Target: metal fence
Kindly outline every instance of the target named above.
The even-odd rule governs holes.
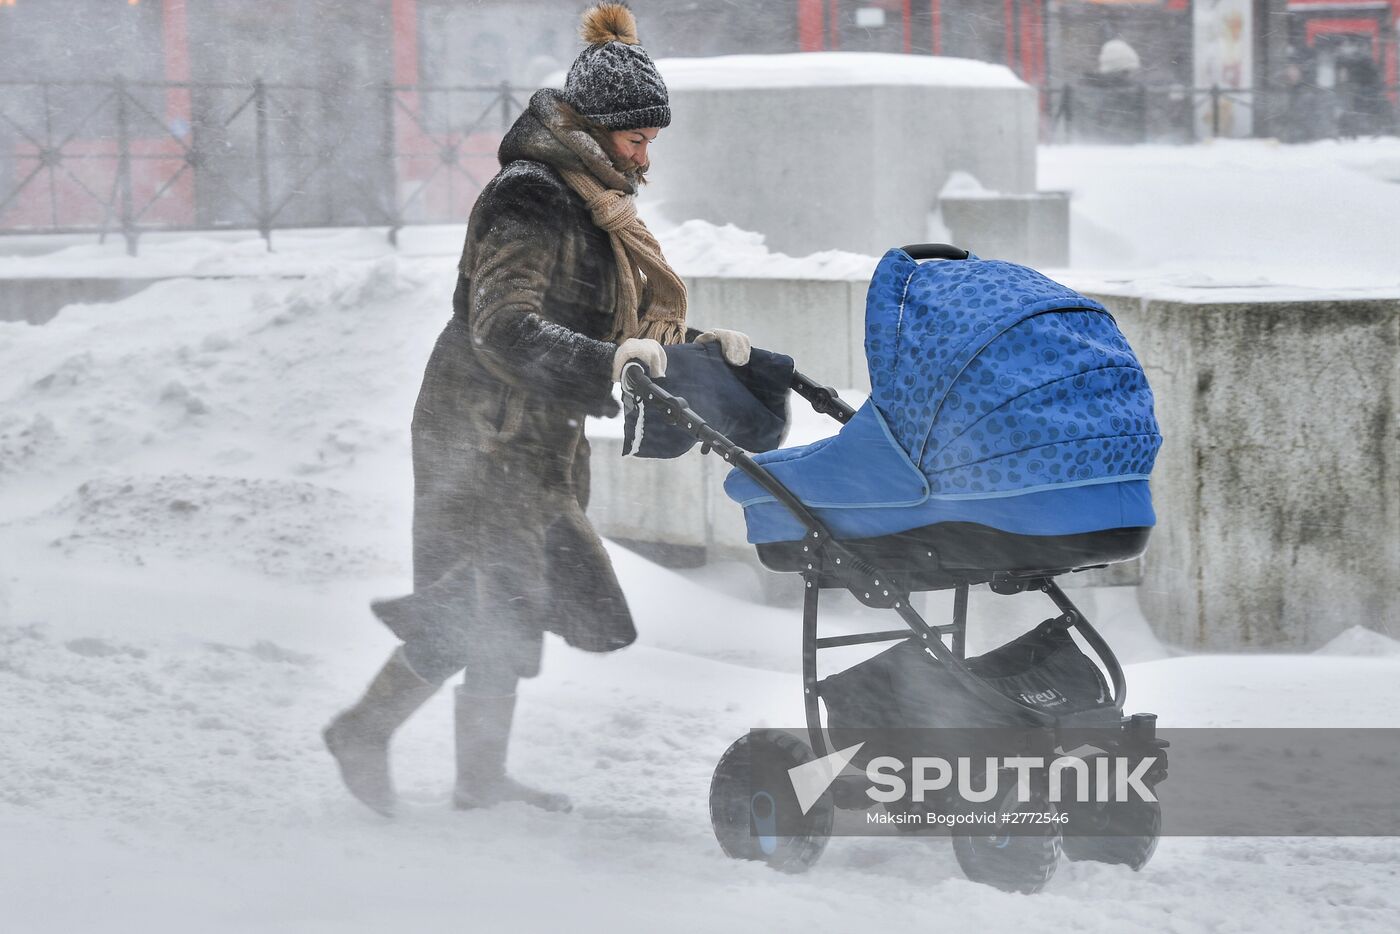
[[[502,134],[524,108],[521,95],[510,86],[454,87],[375,85],[364,87],[123,81],[0,83],[0,234],[80,232],[121,235],[134,255],[141,233],[159,230],[257,229],[270,244],[273,230],[298,227],[385,226],[392,240],[405,224],[460,221],[496,167],[495,152]]]
[[[121,235],[134,255],[142,233],[160,230],[256,229],[271,247],[273,230],[302,227],[384,226],[391,239],[406,224],[459,222],[466,218],[478,192],[497,169],[495,153],[501,136],[524,108],[525,92],[512,86],[448,87],[385,84],[362,86],[130,82],[118,78],[108,82],[0,82],[0,234],[80,232]],[[1210,137],[1265,135],[1291,141],[1397,132],[1396,87],[1364,92],[1306,86],[1246,90],[1148,86],[1107,77],[1043,90],[1044,139],[1057,142],[1188,142]]]
[[[1185,143],[1219,137],[1271,136],[1286,142],[1365,136],[1394,135],[1400,126],[1397,87],[1377,87],[1363,91],[1355,88],[1326,88],[1301,84],[1290,87],[1231,89],[1217,87],[1149,86],[1122,79],[1103,78],[1043,90],[1044,136],[1052,142],[1100,142],[1115,143],[1166,142]]]

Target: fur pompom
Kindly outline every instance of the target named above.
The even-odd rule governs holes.
[[[598,4],[588,10],[583,16],[581,34],[583,41],[590,46],[615,41],[628,45],[638,45],[635,16],[624,3],[609,2]]]

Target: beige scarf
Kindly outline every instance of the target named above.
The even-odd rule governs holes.
[[[658,242],[637,214],[634,196],[602,185],[591,173],[580,170],[560,170],[567,184],[583,198],[597,226],[608,233],[616,262],[615,324],[611,339],[618,344],[629,338],[651,338],[664,345],[685,342],[687,297],[684,283],[665,260]]]

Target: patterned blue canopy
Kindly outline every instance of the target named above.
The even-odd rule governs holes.
[[[929,480],[932,495],[997,493],[1110,480],[1147,478],[1162,440],[1153,412],[1153,398],[1141,366],[1110,314],[1099,304],[1020,264],[974,259],[919,264],[898,248],[882,257],[867,296],[866,345],[874,401],[901,447]]]
[[[1141,366],[1109,313],[1099,304],[1030,269],[1012,263],[976,259],[919,263],[897,248],[882,257],[867,296],[866,349],[872,387],[870,398],[836,436],[807,445],[759,454],[754,458],[819,515],[834,533],[849,537],[876,537],[942,522],[973,522],[1016,534],[1051,536],[1155,524],[1147,480],[1162,440],[1153,412],[1153,398]],[[725,479],[726,494],[745,507],[750,542],[792,541],[803,536],[803,525],[756,483],[736,469]]]

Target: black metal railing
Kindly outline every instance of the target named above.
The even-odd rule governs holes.
[[[526,92],[510,86],[314,85],[126,81],[119,77],[107,82],[0,82],[0,234],[79,232],[121,235],[134,255],[142,233],[160,230],[257,229],[269,244],[278,228],[384,226],[391,240],[407,224],[460,222],[466,218],[477,193],[495,171],[498,140],[525,106]],[[1093,78],[1042,91],[1043,139],[1055,142],[1188,142],[1216,136],[1271,136],[1290,141],[1397,132],[1397,88],[1283,88],[1232,89],[1149,86],[1112,78]]]
[[[1365,136],[1394,135],[1400,130],[1399,91],[1396,86],[1365,89],[1304,85],[1235,89],[1217,87],[1151,86],[1125,80],[1089,79],[1042,91],[1042,111],[1045,116],[1044,137],[1053,142],[1191,142],[1215,137],[1238,136],[1274,137],[1287,142]]]
[[[134,255],[142,233],[158,230],[257,229],[270,245],[273,230],[302,227],[386,226],[392,240],[404,224],[461,221],[481,187],[496,170],[495,151],[501,136],[523,109],[522,94],[508,85],[484,87],[294,85],[266,83],[129,82],[117,77],[109,82],[0,82],[0,234],[73,232],[120,233]]]

